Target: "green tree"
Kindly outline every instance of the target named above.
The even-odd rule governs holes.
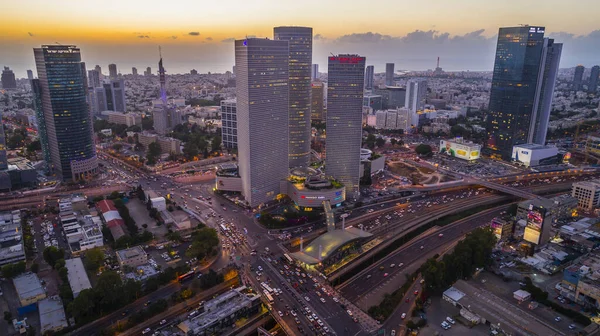
[[[56,261],[60,259],[64,259],[64,250],[53,246],[51,246],[44,249],[43,254],[44,259],[50,266],[54,268]]]
[[[146,117],[142,118],[142,130],[152,130],[154,129],[153,124],[153,118],[149,117]]]
[[[97,271],[99,267],[103,265],[105,257],[104,252],[100,249],[96,247],[85,252],[85,264],[87,269],[92,271],[95,272]]]
[[[11,323],[12,319],[13,319],[12,314],[10,311],[4,311],[4,320],[10,323]]]
[[[419,144],[415,149],[415,151],[417,154],[425,156],[430,154],[432,153],[432,149],[430,145],[424,144]]]
[[[216,151],[220,150],[221,146],[222,140],[220,135],[217,135],[213,137],[211,143],[211,147],[212,151]]]
[[[391,138],[390,141],[391,145],[394,146],[397,144],[397,139],[393,138]]]
[[[156,163],[161,153],[161,149],[159,144],[155,142],[148,144],[147,156],[146,154],[147,162],[147,163],[151,165]]]
[[[120,152],[123,147],[123,145],[119,143],[117,143],[112,145],[112,149],[113,149],[118,152]]]
[[[194,157],[198,156],[199,152],[198,146],[193,142],[189,141],[184,144],[183,153],[188,160],[193,160]]]
[[[385,145],[386,141],[385,139],[381,137],[377,137],[376,142],[375,140],[377,147],[383,147]]]
[[[16,133],[16,132],[11,136],[9,137],[6,143],[7,147],[10,149],[15,149],[20,147],[23,146],[25,137],[20,133]]]
[[[211,255],[214,250],[219,244],[219,239],[216,230],[209,228],[205,227],[197,231],[193,235],[193,241],[189,248],[186,252],[186,256],[191,258],[195,257],[201,259]]]
[[[39,269],[39,264],[37,263],[33,263],[31,266],[31,272],[36,273],[38,273]]]
[[[29,152],[33,152],[41,150],[41,144],[39,140],[35,140],[33,141],[27,145],[27,151]]]
[[[369,134],[366,139],[365,142],[366,146],[371,149],[374,149],[375,147],[377,138],[376,137],[374,134]]]

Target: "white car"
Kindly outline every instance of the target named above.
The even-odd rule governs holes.
[[[405,319],[406,315],[406,313],[402,313],[401,315],[401,319]]]
[[[332,298],[334,302],[338,303],[339,301],[340,300],[336,297],[334,297]]]
[[[151,332],[151,329],[149,328],[145,328],[147,329],[143,330],[142,334],[146,334]]]
[[[308,303],[310,300],[308,296],[305,296],[304,298]]]
[[[280,311],[278,311],[279,316],[282,317],[283,317],[283,313]]]
[[[326,302],[324,298],[320,298],[320,300],[323,304],[324,303]]]

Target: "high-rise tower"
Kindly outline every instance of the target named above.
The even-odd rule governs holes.
[[[16,89],[17,85],[16,83],[16,79],[14,73],[10,68],[5,66],[0,78],[0,80],[2,84],[2,88],[7,89]]]
[[[582,90],[583,86],[583,76],[585,68],[583,65],[578,65],[575,69],[573,81],[573,89],[574,91],[578,91]]]
[[[545,27],[525,26],[516,27],[500,28],[498,38],[489,107],[489,112],[486,128],[488,139],[486,145],[485,152],[494,157],[510,160],[513,146],[530,142],[535,143],[545,142],[549,112],[562,45],[555,43],[550,39],[544,39]]]
[[[319,77],[319,65],[317,64],[312,64],[311,71],[311,80],[314,81],[318,79]]]
[[[160,91],[160,98],[165,106],[166,106],[167,102],[166,85],[166,72],[163,66],[162,54],[159,46],[159,55],[160,59],[158,64],[159,68],[158,73],[159,73]]]
[[[365,89],[370,90],[372,90],[374,85],[374,66],[372,65],[370,65],[366,67],[365,82]]]
[[[100,73],[96,70],[89,70],[88,73],[88,87],[91,88],[95,88],[101,86],[100,75]]]
[[[327,119],[326,128],[327,132],[326,145],[325,171],[328,176],[332,176],[345,185],[347,194],[357,197],[359,189],[360,151],[362,139],[362,114],[363,90],[366,58],[358,55],[340,55],[328,57]]]
[[[41,102],[47,142],[50,156],[49,166],[64,180],[81,180],[97,173],[98,165],[95,149],[92,137],[93,133],[90,114],[86,100],[86,79],[85,72],[82,68],[80,49],[72,45],[44,45],[40,48],[34,48],[34,52],[39,82],[39,88],[33,91],[40,95],[36,100]]]
[[[599,78],[600,74],[600,66],[596,65],[591,68],[590,76],[588,86],[588,92],[593,93],[597,92]]]
[[[117,68],[116,64],[110,64],[108,65],[109,69],[109,78],[112,79],[116,79],[118,75]]]
[[[237,102],[236,107],[238,142],[238,153],[239,172],[242,179],[242,193],[250,206],[255,207],[276,197],[280,192],[280,182],[288,177],[288,173],[289,111],[289,52],[288,41],[250,38],[235,41],[236,90]]]
[[[289,150],[289,168],[304,167],[308,167],[310,162],[311,112],[311,76],[312,54],[312,28],[306,27],[274,27],[274,39],[288,41],[289,47]]]
[[[385,85],[388,86],[393,86],[394,84],[394,72],[395,64],[393,63],[386,63],[386,68]]]
[[[404,107],[408,109],[409,113],[410,120],[410,124],[415,127],[418,127],[419,121],[419,111],[423,110],[426,102],[427,88],[428,82],[424,79],[412,79],[408,81],[406,86],[405,103]]]
[[[137,76],[138,75],[138,71],[136,67],[132,67],[132,74],[133,76]]]
[[[0,171],[6,170],[8,167],[6,148],[6,142],[4,128],[1,124],[0,126]],[[0,120],[2,120],[2,113],[0,110]]]

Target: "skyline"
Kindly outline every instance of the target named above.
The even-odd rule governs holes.
[[[81,47],[83,60],[90,66],[100,64],[106,71],[108,63],[115,63],[121,73],[131,73],[131,67],[143,68],[156,65],[159,45],[163,47],[165,66],[170,74],[185,73],[194,68],[202,73],[230,71],[234,61],[233,40],[247,36],[272,37],[272,28],[278,26],[305,26],[314,28],[314,60],[323,70],[327,69],[327,55],[342,53],[355,53],[367,56],[367,65],[375,65],[375,72],[382,73],[385,63],[396,62],[396,69],[417,70],[434,69],[437,56],[441,57],[441,67],[450,71],[470,70],[477,71],[492,71],[498,28],[527,23],[533,26],[546,26],[546,35],[565,45],[561,67],[571,67],[582,64],[588,67],[600,63],[600,26],[590,13],[600,10],[600,4],[590,0],[580,1],[579,6],[572,6],[557,0],[548,1],[543,5],[508,1],[501,3],[482,3],[471,0],[460,0],[449,3],[433,0],[416,3],[406,1],[372,0],[366,12],[364,6],[346,6],[341,13],[336,3],[324,3],[310,0],[297,4],[263,0],[258,4],[249,4],[236,0],[223,4],[208,3],[200,5],[191,1],[182,1],[167,7],[157,1],[145,2],[136,0],[124,2],[108,1],[61,1],[66,5],[60,7],[37,0],[25,3],[13,3],[5,10],[2,28],[0,58],[4,65],[11,67],[19,78],[26,78],[26,70],[35,68],[31,49],[46,44],[73,44]],[[400,15],[410,5],[409,15]],[[377,13],[377,21],[369,13]]]

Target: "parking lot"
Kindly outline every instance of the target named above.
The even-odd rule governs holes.
[[[149,215],[149,213],[145,205],[139,199],[135,198],[134,199],[130,199],[126,206],[129,210],[131,216],[135,221],[140,231],[144,230],[143,225],[146,224],[147,226],[147,230],[155,235],[155,236],[160,237],[167,233],[167,228],[163,225],[158,227],[156,220],[152,219]]]
[[[481,177],[495,177],[499,176],[519,173],[528,170],[524,168],[518,168],[508,164],[484,158],[480,158],[474,162],[470,162],[458,158],[440,154],[434,154],[431,158],[427,158],[426,161],[433,164],[438,164],[440,168],[451,171],[455,173]]]
[[[441,335],[453,335],[460,336],[464,335],[481,336],[490,334],[490,328],[486,325],[479,325],[472,327],[465,326],[457,316],[459,313],[458,309],[448,303],[439,297],[434,297],[429,305],[426,309],[427,326],[423,327],[420,331],[420,335],[433,335],[437,332]],[[450,323],[450,327],[446,329],[442,326],[442,322],[446,321],[449,316],[455,323],[454,324]],[[450,322],[446,322],[447,325]]]

